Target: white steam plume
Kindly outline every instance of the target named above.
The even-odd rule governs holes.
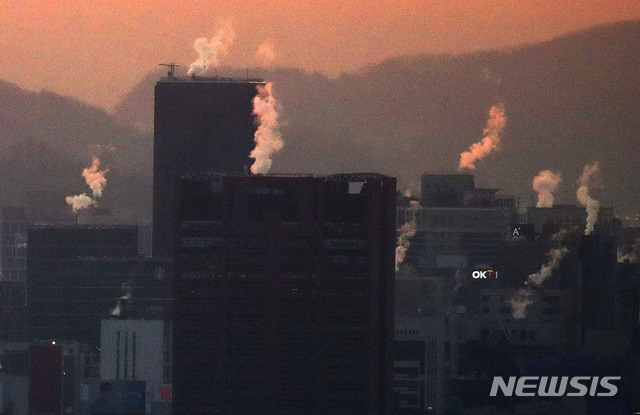
[[[516,319],[522,319],[526,317],[526,310],[529,305],[533,304],[532,295],[533,295],[532,288],[526,287],[518,290],[515,296],[511,298],[508,302],[510,304],[512,311],[512,317]]]
[[[550,237],[551,240],[556,242],[560,242],[562,241],[571,234],[577,231],[578,227],[576,225],[572,225],[572,226],[565,227],[561,229]]]
[[[568,252],[568,249],[565,247],[551,249],[547,254],[549,258],[547,263],[543,264],[539,272],[529,275],[527,280],[537,285],[539,285],[551,276],[554,270],[559,266],[561,261]]]
[[[563,246],[559,248],[554,248],[547,252],[549,259],[541,268],[539,272],[529,275],[525,283],[525,287],[520,289],[515,296],[507,302],[511,305],[513,318],[518,319],[522,319],[526,317],[526,308],[533,303],[532,296],[533,293],[532,286],[536,287],[540,285],[547,279],[552,276],[553,271],[558,268],[562,260],[568,252],[567,248]],[[551,240],[559,242],[563,241],[572,232],[571,228],[564,228],[552,235]]]
[[[539,172],[538,176],[534,177],[533,182],[533,188],[538,194],[538,199],[536,207],[552,207],[554,202],[554,197],[553,193],[557,190],[558,186],[562,179],[560,175],[547,170],[544,170]]]
[[[251,167],[252,174],[266,174],[270,169],[272,164],[271,155],[281,149],[284,144],[279,130],[278,113],[276,107],[276,101],[272,94],[272,83],[268,83],[264,86],[259,85],[257,88],[257,94],[254,98],[253,103],[253,112],[257,117],[258,127],[254,135],[255,147],[251,152],[249,157],[255,159],[254,163]]]
[[[460,287],[461,287],[464,280],[463,276],[460,269],[458,267],[454,276],[454,282],[455,284],[453,290],[454,293],[458,291]]]
[[[498,104],[491,107],[489,114],[489,119],[483,133],[484,137],[481,141],[470,146],[469,150],[460,154],[459,170],[476,170],[475,162],[482,159],[487,156],[490,152],[499,148],[500,140],[500,135],[506,124],[505,110],[503,104]]]
[[[587,224],[585,230],[585,235],[589,235],[593,232],[595,223],[597,222],[600,206],[599,202],[590,196],[590,189],[600,184],[601,178],[598,161],[584,166],[582,174],[578,181],[580,185],[576,193],[578,201],[584,206],[586,207],[587,215]]]
[[[97,202],[89,196],[84,193],[73,196],[69,196],[65,199],[67,204],[71,205],[74,212],[77,212],[78,210],[93,207],[97,205]]]
[[[84,193],[78,195],[65,197],[66,203],[72,206],[73,213],[79,210],[98,206],[96,199],[102,196],[102,193],[107,181],[104,175],[110,170],[100,170],[100,160],[95,156],[90,167],[83,169],[82,176],[86,181],[87,184],[91,189],[93,193],[93,198]]]
[[[208,67],[217,67],[220,63],[220,59],[226,55],[235,37],[235,32],[231,21],[223,21],[215,35],[209,40],[205,37],[196,39],[193,46],[198,54],[198,59],[189,66],[188,75],[195,76],[200,76],[205,74]]]
[[[259,45],[255,55],[256,60],[260,66],[269,66],[272,64],[276,57],[275,47],[273,42],[269,40],[263,42]]]
[[[415,215],[420,206],[419,202],[415,201],[410,201],[410,210],[412,216],[411,220],[403,224],[398,230],[401,233],[398,237],[398,244],[395,251],[395,270],[398,271],[401,263],[405,260],[406,252],[410,245],[410,239],[415,235],[417,228],[416,219]]]
[[[117,299],[116,306],[110,311],[110,315],[116,317],[121,315],[122,307],[122,302],[130,300],[132,297],[132,292],[133,288],[130,282],[124,282],[121,286],[121,288],[123,295]]]
[[[109,171],[108,169],[101,171],[99,168],[100,164],[100,160],[96,157],[93,158],[92,166],[83,170],[82,175],[85,179],[87,184],[91,189],[93,193],[93,198],[98,198],[102,196],[102,193],[107,181],[104,175]]]
[[[628,261],[631,263],[638,263],[640,256],[640,237],[632,245],[619,249],[617,255],[617,262],[623,262]]]
[[[102,192],[107,183],[107,180],[104,176],[110,169],[100,170],[100,159],[94,157],[90,167],[85,168],[82,172],[82,175],[93,193],[93,198],[84,193],[74,196],[67,196],[65,200],[74,212],[76,212],[81,209],[86,209],[98,206],[97,198],[102,197]]]

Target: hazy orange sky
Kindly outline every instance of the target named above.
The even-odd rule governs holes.
[[[261,41],[270,40],[275,46],[277,66],[295,66],[334,75],[394,56],[445,52],[454,53],[541,41],[578,29],[615,21],[640,18],[640,0],[401,0],[391,1],[361,0],[346,1],[242,0],[46,0],[1,0],[0,5],[0,78],[30,89],[46,88],[109,109],[143,76],[162,62],[177,62],[186,66],[197,58],[192,46],[195,38],[213,36],[217,18],[232,19],[237,37],[224,63],[243,67],[256,65],[255,53]]]

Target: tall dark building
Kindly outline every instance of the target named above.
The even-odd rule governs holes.
[[[249,154],[255,145],[253,140],[256,126],[253,114],[253,99],[257,94],[256,86],[265,84],[259,79],[244,80],[221,78],[185,78],[167,77],[157,82],[155,89],[154,137],[153,252],[154,256],[173,256],[174,207],[177,201],[176,182],[182,174],[207,170],[242,174],[252,163]]]
[[[345,174],[323,177],[297,176],[240,176],[202,174],[185,176],[181,183],[174,297],[174,333],[173,412],[188,414],[390,414],[392,402],[391,378],[394,306],[395,179],[375,174]]]
[[[616,258],[617,248],[611,237],[602,234],[595,233],[581,237],[580,244],[580,256],[583,277],[582,282],[582,322],[584,330],[596,329],[611,329],[618,328],[622,321],[619,311],[619,303],[618,292],[620,283],[616,277]]]
[[[25,333],[26,313],[25,299],[26,289],[26,281],[0,281],[0,341],[23,341]]]
[[[0,281],[25,281],[26,277],[26,252],[27,238],[26,229],[27,223],[24,207],[3,207],[0,211],[0,240],[2,265],[0,271]]]
[[[95,346],[100,345],[100,320],[108,317],[169,318],[171,308],[170,275],[171,265],[167,259],[138,258],[137,239],[137,230],[135,226],[33,225],[28,228],[29,244],[27,250],[27,341],[47,341],[52,340],[74,342]]]
[[[427,207],[464,207],[465,197],[466,193],[475,189],[474,180],[474,176],[467,174],[423,174],[421,178],[421,198],[422,206]]]

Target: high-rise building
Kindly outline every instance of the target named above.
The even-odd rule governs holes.
[[[138,257],[137,227],[133,226],[77,225],[31,225],[28,229],[29,243],[27,253],[27,340],[32,341],[63,341],[98,346],[100,342],[100,321],[111,316],[169,319],[171,307],[170,280],[171,265],[168,259],[144,258]]]
[[[423,174],[421,178],[421,202],[423,207],[463,207],[466,193],[475,189],[474,176],[467,174]]]
[[[3,207],[0,212],[0,222],[1,228],[0,233],[2,265],[0,275],[0,281],[25,281],[26,277],[26,254],[27,236],[26,231],[27,223],[24,207]]]
[[[451,308],[446,301],[447,297],[441,279],[436,277],[416,276],[407,277],[401,272],[396,274],[396,309],[394,355],[394,414],[403,415],[438,413],[444,413],[444,397],[447,381],[454,378],[456,371],[456,339],[449,326],[452,319],[450,315]]]
[[[0,341],[20,341],[24,340],[26,319],[26,281],[0,281]]]
[[[531,206],[526,209],[526,219],[527,223],[533,226],[536,233],[546,237],[550,236],[554,233],[565,227],[569,227],[573,225],[584,227],[586,223],[587,215],[586,209],[582,206],[560,204],[547,208],[542,208]],[[601,207],[598,213],[598,218],[596,226],[601,232],[609,233],[616,230],[613,211],[612,207]]]
[[[153,231],[153,256],[172,256],[175,224],[174,210],[177,200],[177,181],[182,174],[211,170],[234,173],[243,173],[252,163],[249,154],[255,145],[253,140],[256,127],[253,111],[253,99],[257,94],[256,86],[265,84],[260,79],[186,78],[167,77],[158,81],[155,88],[154,137]]]
[[[173,413],[206,414],[390,414],[392,407],[392,350],[394,309],[395,179],[375,174],[345,174],[322,177],[298,176],[236,176],[213,174],[183,176],[181,184],[174,295],[174,332]]]
[[[474,176],[466,174],[423,174],[422,179],[422,193],[419,205],[410,205],[401,199],[397,211],[397,224],[414,223],[416,230],[415,235],[411,237],[404,263],[409,264],[430,275],[451,276],[457,271],[472,270],[481,267],[498,268],[500,264],[501,243],[517,219],[517,210],[514,198],[497,194],[499,189],[476,188],[474,184]]]

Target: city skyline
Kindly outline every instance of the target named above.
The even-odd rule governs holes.
[[[370,2],[245,2],[109,0],[66,6],[41,0],[10,0],[0,6],[0,51],[6,58],[0,76],[0,410],[5,415],[111,414],[438,415],[535,413],[624,415],[640,409],[640,131],[640,2],[586,0],[578,4],[513,0]]]

